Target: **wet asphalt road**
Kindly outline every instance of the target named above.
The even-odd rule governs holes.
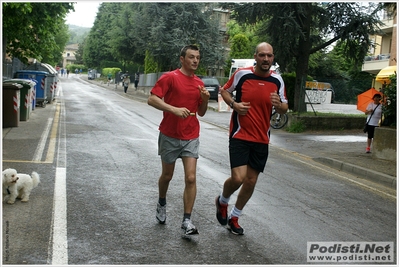
[[[261,174],[253,196],[245,208],[239,224],[245,229],[245,236],[234,236],[217,223],[215,216],[214,197],[220,193],[224,180],[229,176],[227,129],[201,121],[201,146],[197,172],[197,197],[192,218],[201,234],[190,241],[182,238],[180,227],[182,216],[183,171],[181,162],[177,162],[175,173],[168,192],[167,224],[159,225],[154,218],[157,198],[157,180],[160,173],[160,160],[157,154],[158,127],[162,113],[146,104],[126,98],[111,90],[107,90],[72,77],[61,81],[61,94],[56,103],[36,112],[55,118],[59,126],[55,139],[57,143],[51,162],[44,153],[40,163],[29,162],[37,150],[37,144],[42,136],[32,130],[25,134],[11,130],[3,140],[3,167],[13,167],[24,172],[38,171],[42,176],[42,184],[32,192],[30,203],[3,204],[3,264],[65,264],[76,265],[195,264],[222,265],[229,264],[307,264],[307,241],[391,241],[396,243],[396,198],[370,190],[350,181],[357,178],[333,170],[308,159],[272,146],[265,173]],[[46,142],[45,151],[51,151],[52,144]]]

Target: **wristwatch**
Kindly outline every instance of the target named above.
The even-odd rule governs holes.
[[[233,107],[234,102],[235,103],[234,99],[229,105],[232,109]]]

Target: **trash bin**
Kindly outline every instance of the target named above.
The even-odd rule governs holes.
[[[31,104],[32,97],[31,99],[32,89],[32,87],[36,84],[31,81],[32,80],[24,79],[9,79],[11,80],[6,80],[2,82],[5,83],[17,83],[21,85],[20,92],[20,121],[28,121],[30,116],[32,102]]]
[[[47,80],[47,76],[49,73],[44,71],[28,70],[20,70],[15,73],[15,78],[19,78],[36,80],[37,81],[36,90],[36,101],[35,106],[40,106],[45,107],[47,103],[47,92],[46,88],[48,85]]]
[[[2,126],[3,128],[14,127],[18,127],[19,125],[20,112],[19,108],[20,102],[20,89],[22,85],[14,83],[3,83],[3,91],[2,89],[3,97],[3,121]]]
[[[57,94],[58,96],[58,89],[59,75],[56,69],[52,66],[46,63],[42,63],[42,64],[47,70],[50,74],[54,75],[53,81],[52,96],[51,101],[55,100],[56,96]],[[46,71],[45,69],[44,71]]]
[[[54,101],[55,95],[56,78],[55,75],[53,73],[49,73],[47,76],[46,80],[47,80],[46,92],[47,98],[47,103],[52,103],[53,99]]]
[[[41,63],[37,62],[26,66],[28,67],[24,70],[28,70],[43,71],[48,72],[47,78],[46,93],[46,97],[47,103],[51,103],[55,98],[56,94],[58,94],[58,86],[59,78],[58,73],[55,68],[50,65],[46,63]]]
[[[34,84],[34,85],[32,89],[31,100],[32,105],[31,106],[32,112],[35,109],[36,105],[36,92],[38,84],[38,81],[33,79],[30,80],[35,83]]]

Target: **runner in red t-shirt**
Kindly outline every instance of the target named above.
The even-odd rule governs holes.
[[[194,45],[190,45],[184,47],[181,51],[180,56],[181,68],[163,75],[160,78],[152,89],[150,97],[148,99],[148,104],[158,109],[163,111],[163,119],[159,125],[158,153],[161,157],[162,165],[162,172],[158,181],[159,195],[157,206],[156,218],[160,224],[164,224],[166,220],[166,196],[169,184],[173,176],[176,158],[181,158],[184,166],[185,176],[185,187],[183,196],[184,210],[183,221],[181,227],[186,235],[198,234],[198,230],[193,224],[191,220],[191,216],[196,196],[196,168],[198,156],[200,126],[196,114],[202,117],[206,114],[210,94],[205,88],[203,82],[194,73],[198,66],[200,59],[200,55],[198,47]]]
[[[224,100],[233,110],[230,123],[229,151],[231,170],[231,177],[226,180],[224,184],[223,191],[215,200],[217,208],[216,216],[219,222],[224,225],[228,224],[232,233],[242,235],[244,230],[238,223],[238,219],[242,212],[242,210],[252,195],[260,172],[263,172],[265,167],[268,156],[268,146],[270,139],[270,120],[273,105],[278,113],[283,114],[288,110],[288,102],[286,98],[285,86],[282,77],[270,70],[274,59],[273,49],[271,45],[267,43],[260,43],[256,48],[254,56],[256,63],[255,67],[242,68],[236,71],[225,85],[221,89],[221,94]],[[231,195],[241,187],[235,205],[228,217],[228,203]],[[236,99],[232,99],[232,91],[236,91]]]

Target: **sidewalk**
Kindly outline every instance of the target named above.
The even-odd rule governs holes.
[[[361,130],[331,131],[308,132],[302,133],[289,133],[283,129],[279,130],[272,129],[271,136],[271,146],[275,146],[285,150],[301,154],[309,157],[318,162],[338,170],[350,173],[361,178],[367,179],[396,190],[396,183],[397,171],[396,162],[378,159],[374,159],[371,152],[370,154],[365,153],[366,141],[367,137]],[[218,103],[212,99],[208,106],[209,111],[201,120],[223,127],[228,129],[231,112],[218,112]],[[139,101],[146,102],[148,97],[140,89],[136,90],[131,86],[125,95],[122,86],[108,85],[96,80],[90,80],[90,82],[117,92],[131,98]],[[86,79],[82,77],[82,80]]]

